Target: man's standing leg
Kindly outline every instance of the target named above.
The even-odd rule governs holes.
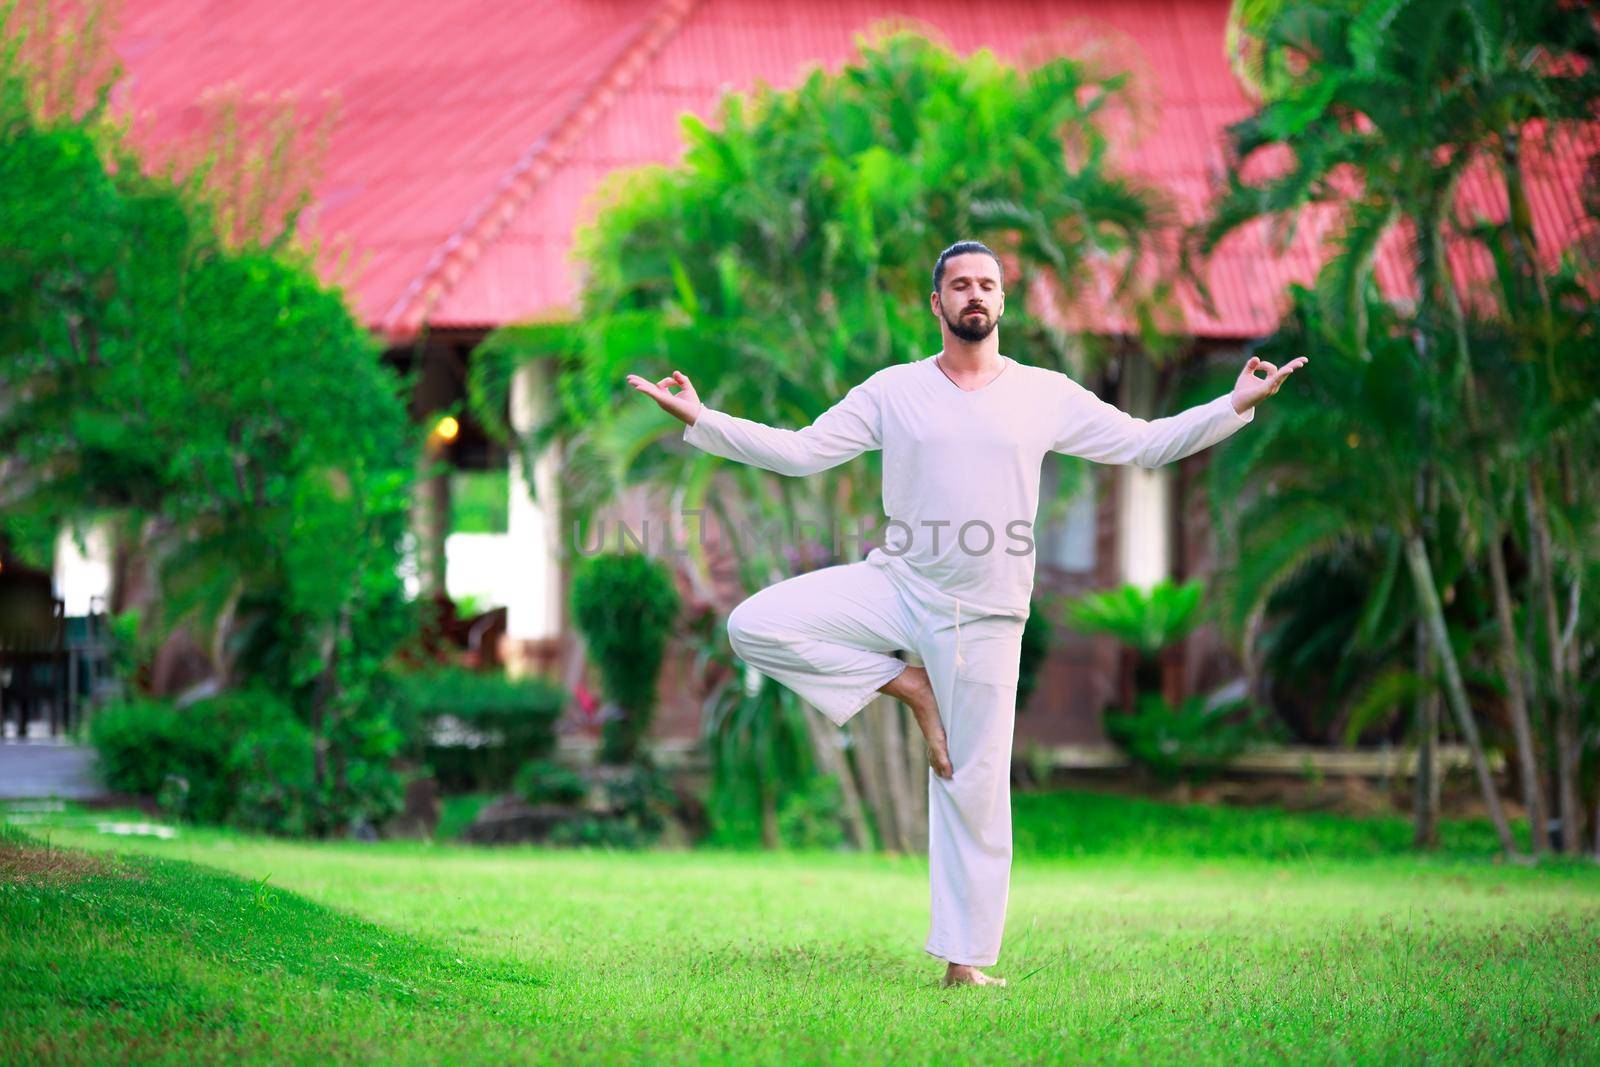
[[[962,620],[959,635],[961,664],[957,665],[957,634],[943,605],[927,604],[926,626],[920,649],[935,691],[955,773],[948,780],[929,774],[930,931],[925,950],[961,968],[996,964],[1003,934],[1012,859],[1010,772],[1023,619],[994,615]]]

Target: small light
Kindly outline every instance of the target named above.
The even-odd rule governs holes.
[[[1349,447],[1353,449],[1359,447],[1360,441],[1359,434],[1352,432],[1347,437],[1347,443]]]
[[[434,430],[435,436],[444,441],[454,441],[458,435],[460,428],[458,421],[454,417],[446,416],[439,420]]]

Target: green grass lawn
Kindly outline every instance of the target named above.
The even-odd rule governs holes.
[[[942,965],[921,951],[928,909],[925,861],[919,858],[810,853],[661,852],[638,854],[391,842],[300,844],[183,827],[172,840],[97,833],[105,813],[68,812],[6,830],[0,863],[0,1063],[381,1060],[387,1062],[1007,1062],[1011,1061],[1423,1063],[1600,1062],[1600,871],[1584,862],[1525,869],[1493,863],[1493,838],[1484,825],[1450,823],[1441,855],[1410,856],[1405,822],[1177,807],[1080,793],[1017,796],[1017,853],[1000,974],[1012,980],[1008,989],[937,989]],[[17,852],[23,834],[66,855]]]

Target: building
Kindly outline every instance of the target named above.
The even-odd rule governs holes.
[[[472,350],[488,331],[505,323],[562,314],[574,304],[576,280],[565,258],[588,191],[611,169],[678,158],[678,114],[711,115],[720,94],[755,84],[792,85],[816,63],[835,70],[852,56],[855,34],[891,15],[927,28],[964,53],[983,46],[1012,61],[1078,47],[1095,38],[1132,57],[1160,103],[1156,124],[1124,149],[1127,168],[1177,195],[1190,219],[1199,216],[1224,165],[1221,130],[1253,108],[1227,67],[1223,45],[1227,0],[1122,0],[1117,4],[999,0],[979,6],[939,0],[795,0],[532,0],[516,4],[437,0],[424,3],[125,0],[115,46],[127,67],[113,104],[138,118],[136,130],[153,155],[203,129],[225,98],[261,116],[292,104],[307,123],[330,121],[327,156],[305,226],[324,246],[325,276],[344,285],[359,316],[387,341],[395,365],[422,371],[415,407],[419,416],[458,397]],[[1076,501],[1070,521],[1041,538],[1040,586],[1070,591],[1204,573],[1211,555],[1206,519],[1193,488],[1204,454],[1158,471],[1106,470],[1100,499]],[[460,468],[511,468],[505,535],[445,542],[457,576],[476,560],[508,607],[507,659],[521,669],[559,669],[571,683],[579,666],[564,623],[565,592],[554,513],[559,458],[549,453],[536,466],[540,506],[521,492],[518,466],[466,425],[447,449]],[[1230,243],[1210,267],[1220,314],[1187,308],[1197,349],[1234,354],[1275,327],[1286,282],[1311,280],[1326,226],[1310,218],[1287,252],[1270,252],[1259,228]],[[1064,635],[1017,734],[1058,745],[1100,741],[1099,712],[1113,682],[1114,648]],[[1114,386],[1090,382],[1125,410],[1148,414],[1153,384],[1136,360]],[[1236,671],[1203,635],[1187,649],[1186,678],[1207,687]],[[665,733],[692,734],[699,704],[670,676],[658,726]],[[516,383],[512,418],[525,427],[548,399],[549,376],[533,366]],[[448,521],[448,483],[435,479],[418,508],[418,526],[437,531]],[[1563,233],[1574,223],[1575,197],[1538,200],[1541,227]],[[1403,275],[1385,259],[1379,277],[1403,288]]]

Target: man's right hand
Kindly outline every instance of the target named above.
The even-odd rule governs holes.
[[[671,375],[655,382],[633,374],[627,375],[626,380],[637,390],[655,400],[659,406],[688,425],[693,425],[700,413],[701,403],[693,386],[687,376],[675,370]],[[680,391],[675,394],[668,391],[670,386],[676,386]]]

